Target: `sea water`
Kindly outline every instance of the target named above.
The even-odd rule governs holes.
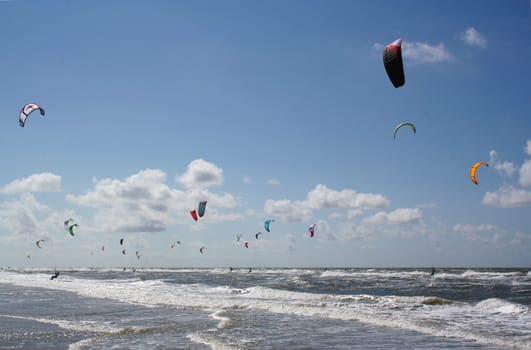
[[[237,269],[221,268],[212,269],[110,268],[58,269],[60,276],[52,281],[53,269],[3,269],[0,274],[0,349],[531,349],[531,273],[523,269],[438,269],[436,275],[430,276],[431,269],[294,269],[272,268]]]

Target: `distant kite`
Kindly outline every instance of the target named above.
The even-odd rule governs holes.
[[[198,215],[199,217],[203,217],[205,213],[207,201],[201,201],[198,206]]]
[[[403,65],[401,47],[402,43],[402,39],[398,39],[393,42],[385,47],[383,53],[383,61],[386,72],[394,87],[397,88],[403,86],[405,82],[404,72]]]
[[[409,126],[409,128],[414,132],[412,133],[416,133],[416,128],[414,124],[410,122],[402,122],[396,126],[394,130],[393,137],[394,138],[396,139],[396,136],[399,129],[404,126]]]
[[[19,116],[19,125],[24,128],[26,120],[31,113],[36,110],[39,110],[41,115],[44,116],[45,112],[43,108],[42,108],[38,105],[34,103],[29,103],[25,105],[24,105],[20,111]]]
[[[264,225],[265,230],[268,232],[270,232],[270,224],[275,221],[272,219],[267,219],[269,220],[265,220]]]
[[[196,221],[198,220],[198,216],[196,210],[194,209],[195,210],[191,210],[190,213],[193,219]]]
[[[470,169],[470,178],[473,183],[477,185],[478,185],[478,182],[476,176],[476,172],[479,166],[484,165],[488,167],[488,163],[486,162],[475,162]]]
[[[315,230],[316,224],[313,224],[309,226],[309,229],[310,237],[314,237]]]

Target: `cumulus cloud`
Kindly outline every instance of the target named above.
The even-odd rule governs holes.
[[[408,224],[415,223],[419,222],[422,218],[422,213],[420,209],[416,208],[400,208],[395,210],[388,213],[384,212],[379,212],[371,216],[364,219],[363,222],[365,224]]]
[[[264,209],[265,213],[269,214],[276,217],[280,217],[287,221],[291,222],[295,222],[300,221],[309,220],[311,216],[311,210],[306,206],[304,202],[297,201],[293,201],[286,199],[282,200],[267,200],[264,205]]]
[[[28,236],[35,236],[44,229],[38,220],[36,215],[40,212],[45,212],[49,210],[48,207],[38,202],[31,193],[23,193],[19,199],[5,202],[0,204],[0,226],[5,228],[17,235]]]
[[[482,200],[482,204],[488,205],[501,208],[510,208],[531,205],[531,192],[524,189],[518,189],[513,186],[509,185],[505,185],[500,188],[494,192],[487,192],[484,196]]]
[[[324,185],[320,184],[308,193],[305,203],[309,208],[317,209],[322,208],[358,209],[363,208],[376,208],[388,206],[390,201],[381,194],[363,193],[359,193],[349,189],[338,191],[333,190]]]
[[[176,181],[188,188],[206,188],[213,185],[221,185],[223,182],[223,170],[214,164],[201,159],[196,159],[189,164],[186,173],[176,177]]]
[[[503,161],[505,162],[499,162],[497,159],[497,153],[494,149],[489,152],[490,159],[489,164],[495,169],[502,174],[507,176],[510,177],[514,174],[517,169],[515,165],[511,162]]]
[[[267,200],[264,205],[264,209],[266,213],[282,218],[288,221],[297,221],[308,220],[311,216],[312,210],[325,208],[332,209],[346,209],[350,211],[348,215],[355,216],[361,214],[358,210],[362,209],[383,207],[389,205],[390,201],[381,194],[363,193],[359,193],[349,189],[338,191],[330,189],[326,185],[319,184],[307,194],[307,199],[300,201],[292,201],[287,199],[279,200]]]
[[[475,28],[471,27],[472,28],[469,28],[461,34],[461,38],[466,44],[470,46],[482,48],[486,48],[487,46],[487,41],[483,34],[479,33]]]
[[[454,225],[453,230],[458,233],[465,233],[467,234],[483,232],[492,232],[497,230],[497,227],[493,225],[487,224],[471,225],[473,224],[458,224]]]
[[[157,232],[165,230],[168,224],[172,222],[176,216],[185,216],[191,208],[196,207],[199,200],[208,199],[209,206],[230,208],[236,206],[236,200],[232,195],[225,193],[221,195],[211,193],[204,189],[194,189],[183,191],[171,188],[165,183],[166,175],[163,171],[156,169],[145,169],[122,180],[116,179],[104,179],[95,181],[94,188],[81,195],[67,195],[67,201],[86,207],[96,208],[93,227],[95,231],[110,232]],[[238,219],[240,216],[222,215],[215,210],[209,210],[209,222]]]
[[[531,187],[531,159],[526,159],[520,169],[520,174],[519,181],[520,185],[527,187]]]
[[[482,204],[502,208],[509,208],[526,206],[531,205],[531,191],[513,184],[505,184],[493,192],[486,192],[482,200]],[[496,169],[501,173],[510,176],[519,169],[515,165],[509,162],[498,162],[496,158],[497,156],[495,151],[490,151],[490,160],[495,169]],[[526,159],[519,170],[519,175],[518,184],[523,187],[531,187],[531,159]],[[530,155],[531,147],[531,140],[528,140],[525,148],[526,155]]]
[[[442,42],[437,45],[431,45],[427,43],[417,42],[408,42],[404,41],[403,46],[403,56],[408,59],[409,62],[416,63],[423,63],[432,64],[451,60],[452,56],[448,50],[447,50]]]
[[[59,192],[61,187],[61,176],[52,173],[46,172],[32,175],[28,177],[17,179],[6,185],[0,190],[1,193],[10,194],[25,192]]]

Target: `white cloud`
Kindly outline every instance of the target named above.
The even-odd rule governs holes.
[[[206,188],[212,185],[221,185],[223,182],[223,170],[214,164],[201,159],[196,159],[189,164],[186,173],[176,177],[176,181],[188,188]]]
[[[94,231],[109,232],[157,232],[165,230],[168,224],[174,221],[176,216],[187,217],[190,209],[196,207],[199,200],[208,200],[207,212],[209,212],[208,222],[212,222],[239,219],[239,215],[219,214],[215,208],[220,207],[230,208],[236,206],[236,200],[232,195],[225,193],[221,195],[211,193],[206,190],[193,189],[186,192],[174,189],[165,184],[166,175],[163,171],[156,169],[145,169],[122,180],[112,179],[95,180],[94,189],[78,196],[68,195],[66,199],[81,206],[96,208],[93,224],[91,226]]]
[[[35,174],[25,178],[17,179],[8,184],[1,189],[0,190],[1,193],[11,194],[23,192],[59,192],[61,187],[61,176],[52,173],[46,172],[44,173]]]
[[[19,199],[6,202],[0,204],[0,227],[4,227],[15,234],[25,237],[31,236],[35,237],[46,229],[38,219],[36,214],[48,211],[48,207],[38,202],[31,193],[23,193]],[[57,221],[58,227],[61,227],[61,221]]]
[[[527,140],[527,143],[525,149],[526,155],[531,155],[531,140]]]
[[[443,43],[439,43],[438,45],[431,45],[427,43],[402,41],[402,54],[405,59],[406,57],[409,63],[432,64],[452,60],[453,58],[449,51],[445,47]],[[373,51],[381,52],[384,48],[386,46],[380,43],[375,43],[372,47]]]
[[[526,159],[520,169],[520,174],[519,181],[520,185],[528,187],[531,187],[531,159]]]
[[[524,189],[519,189],[509,185],[507,185],[500,188],[494,192],[487,192],[484,196],[482,200],[482,204],[503,208],[521,207],[524,206],[531,205],[531,192]]]
[[[490,159],[489,164],[495,169],[502,174],[512,178],[513,173],[517,170],[515,165],[511,162],[498,162],[497,159],[497,153],[494,149],[489,152]]]
[[[351,216],[356,216],[360,214],[358,210],[362,209],[383,207],[389,205],[390,201],[380,194],[361,193],[351,190],[344,190],[338,191],[332,190],[324,185],[319,184],[307,194],[307,198],[302,201],[292,201],[287,199],[279,200],[267,200],[264,205],[264,209],[266,213],[282,218],[288,221],[300,221],[310,219],[313,209],[321,209],[325,208],[334,209],[348,209]]]
[[[437,45],[431,45],[427,43],[415,42],[409,42],[403,41],[403,56],[408,59],[409,62],[416,63],[426,63],[430,64],[442,62],[451,60],[453,56],[449,53],[442,42]]]
[[[484,35],[478,32],[475,28],[471,27],[466,30],[466,31],[462,33],[461,38],[467,45],[475,47],[486,48],[487,46],[487,41],[484,36]]]
[[[454,225],[453,230],[458,233],[464,233],[468,234],[482,232],[492,232],[497,230],[497,227],[493,225],[487,224],[471,225],[473,224],[458,224]]]
[[[400,208],[388,213],[383,212],[379,212],[371,216],[364,219],[363,222],[365,224],[408,224],[415,223],[419,222],[422,218],[422,213],[420,209],[416,208]]]
[[[300,202],[285,199],[283,200],[267,200],[264,205],[264,212],[273,216],[282,218],[287,221],[294,222],[300,221],[309,220],[311,216],[311,210],[305,206],[304,202]]]
[[[308,193],[305,203],[309,208],[317,209],[324,208],[352,209],[369,208],[376,208],[388,206],[390,201],[381,194],[361,193],[348,189],[339,191],[332,190],[324,185],[320,184]]]

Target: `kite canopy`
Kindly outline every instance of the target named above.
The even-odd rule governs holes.
[[[199,217],[203,217],[204,216],[206,207],[207,201],[200,201],[198,207],[198,213]]]
[[[263,232],[259,232],[255,234],[255,238],[258,239],[260,239],[258,237],[263,234],[261,233]]]
[[[40,244],[46,241],[43,239],[41,239],[36,241],[36,245],[38,248],[42,248]]]
[[[314,237],[314,233],[316,224],[313,224],[309,226],[309,229],[310,237]]]
[[[401,49],[402,39],[398,39],[393,42],[385,47],[383,51],[383,61],[386,72],[394,87],[397,88],[403,86],[405,82]]]
[[[410,122],[402,122],[397,125],[394,130],[393,136],[396,140],[396,137],[398,130],[404,126],[409,126],[409,128],[414,132],[412,133],[416,133],[416,128],[414,124]]]
[[[198,220],[198,216],[196,210],[194,209],[195,210],[191,210],[190,213],[193,219],[196,221]]]
[[[274,221],[273,219],[269,219],[264,222],[264,227],[267,232],[270,232],[270,226],[271,222],[275,222]]]
[[[478,182],[476,176],[477,169],[482,165],[484,165],[488,167],[488,162],[475,162],[470,169],[470,178],[473,183],[477,185],[478,185]]]
[[[27,117],[34,111],[39,110],[41,115],[44,116],[45,112],[43,108],[42,108],[38,105],[34,103],[28,103],[21,108],[19,115],[19,125],[24,128]]]
[[[205,249],[207,248],[203,247],[205,246],[201,247],[199,251],[200,251],[201,254],[203,254]]]
[[[248,242],[245,242],[244,245],[245,248],[248,248],[249,244]]]
[[[74,227],[78,227],[78,225],[71,217],[64,222],[64,226],[65,230],[69,232],[71,236],[73,236],[75,235],[74,231]]]

